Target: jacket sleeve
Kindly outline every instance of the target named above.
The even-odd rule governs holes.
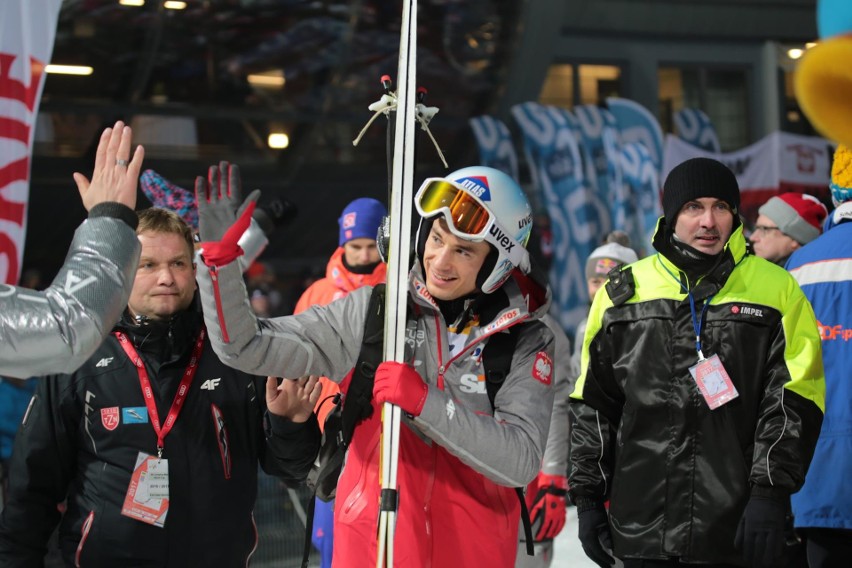
[[[615,433],[622,412],[624,397],[611,373],[611,361],[608,356],[602,324],[606,309],[612,305],[607,294],[597,294],[588,319],[581,352],[580,374],[570,399],[570,411],[571,415],[569,485],[572,497],[584,496],[604,501],[607,497],[613,469]]]
[[[449,393],[430,384],[427,398],[421,414],[413,421],[424,433],[472,468],[498,484],[511,487],[525,486],[538,474],[547,439],[554,394],[552,383],[553,337],[548,328],[539,321],[527,324],[518,338],[510,372],[495,398],[493,415],[477,412],[452,399]],[[541,371],[542,363],[551,365],[545,379]],[[544,380],[535,379],[536,374]]]
[[[541,469],[545,474],[567,476],[570,432],[569,421],[569,396],[573,389],[575,378],[571,361],[571,355],[570,342],[558,322],[547,315],[544,320],[553,334],[554,338],[554,398],[549,431]]]
[[[763,380],[763,397],[760,403],[755,434],[754,460],[751,468],[750,481],[752,485],[771,487],[787,494],[796,492],[802,485],[819,436],[824,410],[825,382],[821,351],[821,340],[812,307],[791,276],[789,302],[782,314],[781,322],[772,342]]]
[[[51,285],[41,292],[0,284],[0,374],[21,378],[52,373],[70,373],[77,369],[95,350],[119,318],[127,303],[138,262],[141,247],[134,230],[125,219],[97,214],[106,207],[123,207],[134,221],[137,217],[130,209],[116,203],[104,203],[93,208],[89,218],[77,229],[64,265]]]
[[[64,499],[75,468],[74,434],[70,431],[71,423],[66,417],[60,402],[62,385],[67,385],[67,376],[49,376],[38,379],[39,383],[18,432],[10,463],[8,496],[0,518],[0,565],[11,568],[42,567],[47,550],[47,543],[60,518],[57,507]]]
[[[336,380],[342,379],[355,364],[359,353],[367,307],[372,288],[365,286],[326,306],[315,306],[298,315],[273,318],[257,318],[251,309],[238,263],[234,262],[219,268],[207,267],[199,260],[197,277],[205,321],[213,349],[225,364],[247,373],[262,376],[300,377],[308,374],[330,377]]]

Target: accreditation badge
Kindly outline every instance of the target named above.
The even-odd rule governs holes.
[[[738,397],[738,393],[733,383],[717,354],[705,359],[701,360],[689,370],[706,402],[711,409],[715,409]]]
[[[124,515],[158,527],[163,527],[165,522],[169,506],[169,492],[168,461],[145,453],[139,452],[121,512]]]

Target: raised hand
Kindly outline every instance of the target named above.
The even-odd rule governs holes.
[[[202,242],[216,242],[221,241],[226,232],[242,214],[250,204],[256,202],[260,195],[260,190],[255,190],[243,201],[239,166],[222,160],[217,166],[209,166],[207,179],[200,176],[196,177],[195,191],[199,217],[199,235]]]
[[[132,130],[121,121],[117,121],[112,128],[106,128],[100,138],[96,154],[95,163],[91,181],[81,173],[75,171],[73,178],[80,193],[83,204],[87,211],[96,205],[105,202],[117,202],[134,209],[136,204],[138,180],[144,155],[144,147],[137,146],[130,160]]]
[[[207,179],[200,176],[196,178],[195,190],[199,219],[199,235],[201,240],[202,258],[207,266],[223,266],[235,260],[244,253],[238,242],[249,226],[256,202],[260,195],[260,190],[254,190],[237,209],[242,197],[240,173],[237,165],[223,161],[217,166],[210,166]]]

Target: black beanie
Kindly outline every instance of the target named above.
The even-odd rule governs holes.
[[[678,214],[683,206],[687,202],[701,198],[714,198],[724,201],[730,205],[736,218],[740,204],[740,190],[735,176],[729,168],[717,160],[702,157],[698,157],[683,162],[671,170],[664,184],[662,201],[666,225],[673,228]]]

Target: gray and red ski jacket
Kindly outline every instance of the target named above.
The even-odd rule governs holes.
[[[446,322],[427,290],[418,266],[412,270],[409,280],[408,360],[428,385],[428,395],[420,417],[405,420],[401,433],[399,465],[399,502],[395,541],[396,566],[466,566],[513,567],[515,559],[520,507],[514,488],[527,485],[540,470],[548,432],[553,401],[552,377],[553,335],[539,319],[546,312],[550,297],[547,288],[516,272],[494,297],[502,301],[498,310],[472,328],[464,344],[451,349]],[[364,287],[324,307],[315,307],[295,316],[260,320],[251,312],[237,262],[217,269],[199,270],[198,281],[212,344],[224,362],[246,372],[294,377],[310,374],[344,378],[358,359],[371,287]],[[336,502],[334,566],[375,566],[379,487],[380,413],[375,407],[372,417],[357,426],[338,487]],[[482,349],[490,336],[521,325],[510,370],[492,405],[488,399],[481,361]]]

